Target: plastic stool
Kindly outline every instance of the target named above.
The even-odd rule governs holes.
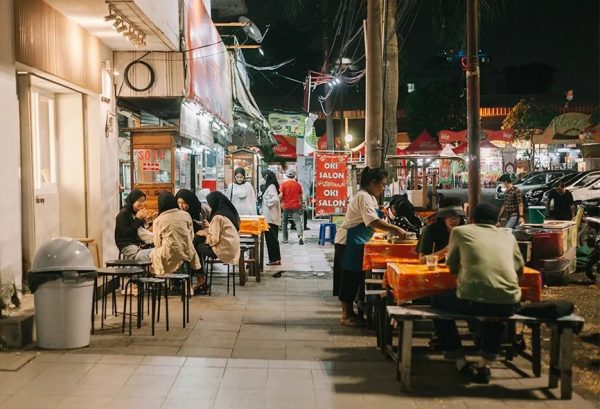
[[[336,225],[333,223],[324,223],[320,225],[319,240],[319,245],[325,245],[326,242],[330,242],[331,244],[335,244],[334,243],[336,232]]]

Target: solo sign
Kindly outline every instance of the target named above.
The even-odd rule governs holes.
[[[348,159],[348,154],[340,153],[327,153],[315,152],[315,216],[323,216],[339,214],[344,214],[346,210],[348,181],[348,171],[347,167]]]

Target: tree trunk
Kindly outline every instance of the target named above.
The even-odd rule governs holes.
[[[381,158],[382,154],[383,114],[383,74],[381,21],[382,9],[382,0],[368,0],[367,6],[366,45],[366,132],[365,136],[366,144],[366,165],[372,168],[377,168],[382,166],[382,162]]]
[[[395,155],[396,151],[397,120],[399,76],[398,45],[398,39],[395,30],[397,7],[396,0],[386,0],[387,8],[384,14],[386,34],[384,40],[385,54],[385,78],[384,101],[384,135],[383,144],[384,148],[383,155],[383,161],[387,155]]]

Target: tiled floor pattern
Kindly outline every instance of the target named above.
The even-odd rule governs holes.
[[[411,409],[440,408],[592,408],[593,404],[575,396],[571,402],[561,402],[545,389],[546,378],[537,379],[527,378],[499,364],[494,368],[492,385],[471,386],[460,383],[451,364],[442,361],[438,355],[419,354],[415,360],[413,382],[415,389],[412,394],[402,393],[395,379],[394,367],[375,347],[373,332],[362,329],[346,328],[339,325],[339,303],[331,294],[331,267],[326,259],[331,259],[332,247],[317,247],[313,226],[303,247],[295,243],[282,245],[284,264],[265,273],[263,282],[257,284],[252,277],[246,287],[238,287],[236,297],[226,294],[222,278],[211,297],[198,296],[192,299],[190,325],[182,329],[180,303],[176,296],[169,301],[171,325],[169,333],[164,330],[164,315],[158,324],[156,336],[151,336],[147,318],[140,330],[134,327],[133,336],[121,335],[120,328],[93,335],[90,347],[66,352],[43,353],[16,372],[0,372],[0,409],[89,408],[212,408],[317,409],[334,408],[402,408]],[[274,271],[286,271],[280,279],[270,277]],[[120,319],[110,317],[109,324],[120,325]],[[528,369],[526,364],[518,361],[521,367]]]

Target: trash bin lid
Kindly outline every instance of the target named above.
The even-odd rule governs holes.
[[[88,249],[83,243],[68,237],[55,238],[44,244],[39,248],[35,255],[32,268],[30,273],[44,273],[70,271],[95,271],[96,267],[93,262],[92,257]]]

